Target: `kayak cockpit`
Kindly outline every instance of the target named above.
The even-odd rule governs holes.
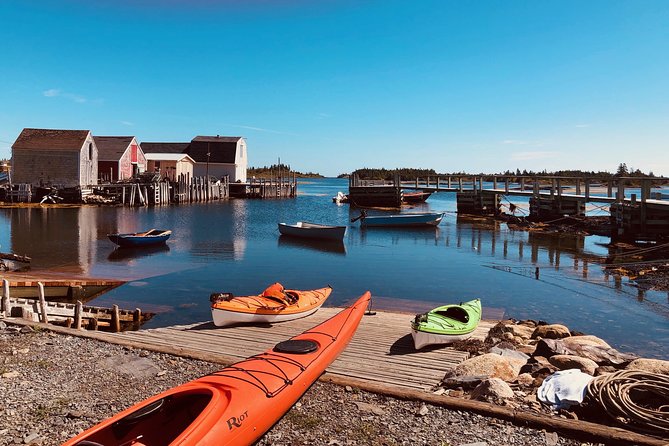
[[[169,395],[147,404],[131,413],[104,426],[76,444],[75,446],[102,446],[126,444],[131,445],[148,445],[169,444],[181,435],[202,413],[213,398],[213,393],[206,389],[197,389]]]

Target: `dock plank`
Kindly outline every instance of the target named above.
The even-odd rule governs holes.
[[[468,358],[469,354],[449,347],[429,348],[418,352],[414,348],[410,333],[410,323],[413,318],[412,314],[377,311],[374,316],[365,316],[346,350],[327,369],[327,373],[416,389],[429,390],[439,384],[446,371]],[[232,358],[243,359],[271,348],[278,342],[299,334],[333,316],[340,308],[327,307],[306,318],[265,326],[238,326],[221,328],[207,322],[110,334],[112,336],[148,346],[164,347],[169,346],[186,352],[194,351],[221,355]],[[481,321],[472,338],[484,339],[496,321]]]

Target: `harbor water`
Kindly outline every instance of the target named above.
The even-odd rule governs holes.
[[[343,305],[368,290],[372,291],[374,308],[412,313],[425,311],[437,305],[481,298],[485,317],[543,320],[552,323],[562,323],[575,330],[601,337],[617,349],[649,357],[669,359],[669,296],[667,292],[643,291],[625,278],[605,273],[600,263],[608,254],[608,237],[530,232],[509,229],[506,224],[485,219],[457,217],[455,193],[435,193],[424,203],[401,212],[441,211],[447,214],[438,228],[360,228],[359,222],[349,222],[360,213],[347,205],[335,205],[331,199],[339,191],[347,192],[346,179],[301,179],[297,198],[277,200],[233,199],[219,202],[144,208],[113,207],[31,208],[1,208],[0,251],[32,256],[32,269],[62,273],[66,277],[92,277],[128,280],[125,284],[91,301],[91,305],[107,306],[114,304],[158,313],[145,327],[192,323],[210,320],[209,295],[214,292],[230,292],[236,295],[257,294],[273,282],[281,282],[286,288],[308,289],[331,285],[334,290],[325,306]],[[293,240],[279,235],[276,223],[300,221],[349,226],[342,244]],[[116,249],[107,237],[107,233],[143,231],[153,228],[173,230],[173,234],[165,246],[135,250]]]

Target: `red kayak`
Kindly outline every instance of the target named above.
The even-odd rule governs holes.
[[[371,294],[367,292],[352,305],[326,321],[266,351],[211,374],[171,389],[150,398],[104,421],[65,443],[64,446],[219,445],[249,445],[254,443],[281,418],[346,347],[356,330],[371,298]]]

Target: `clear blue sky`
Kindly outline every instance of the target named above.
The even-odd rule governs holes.
[[[246,136],[251,166],[269,165],[279,158],[296,169],[332,176],[364,167],[404,167],[433,168],[439,172],[496,172],[508,169],[575,169],[615,171],[619,163],[669,177],[669,0],[598,1],[298,0],[170,0],[1,0],[0,15],[0,157],[9,157],[12,144],[23,127],[90,129],[94,135],[135,135],[139,141],[187,141],[196,135]]]

